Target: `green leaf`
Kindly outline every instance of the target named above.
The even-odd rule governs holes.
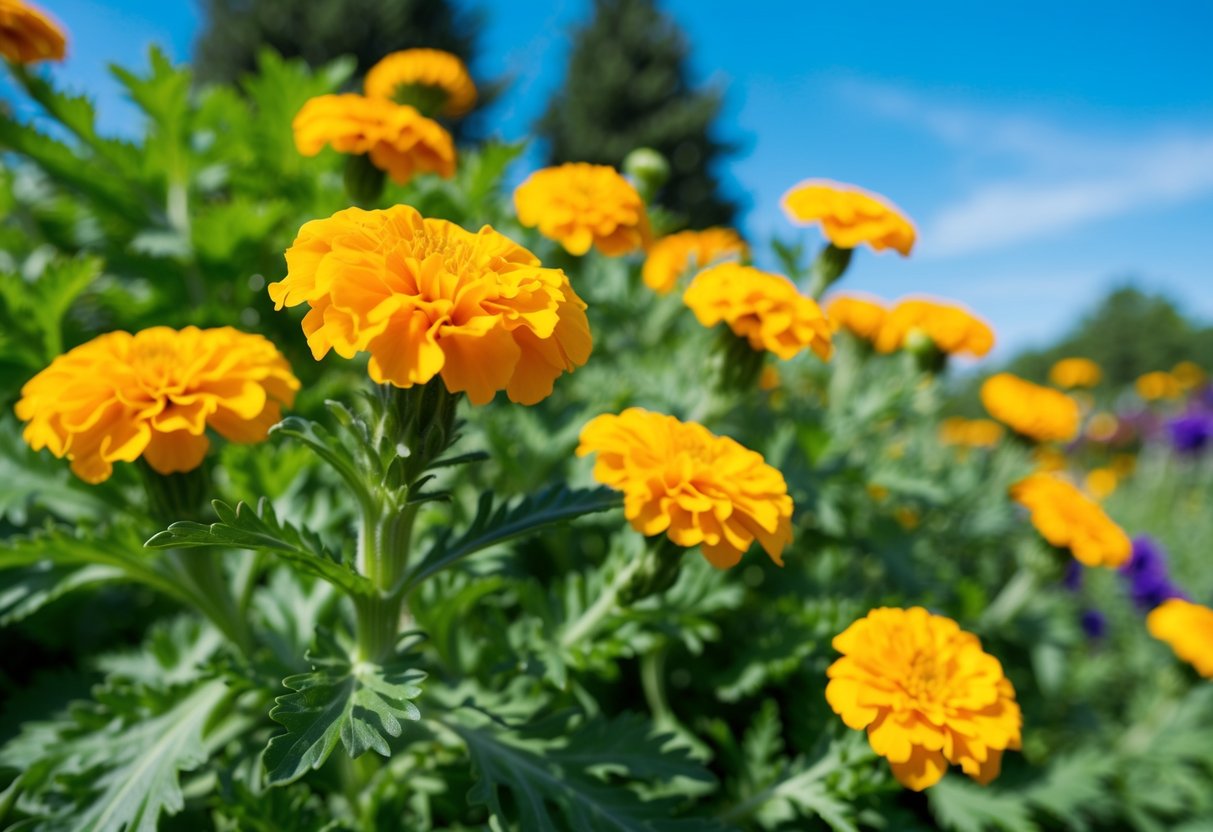
[[[19,570],[5,576],[6,587],[0,588],[0,626],[6,626],[31,615],[46,605],[75,590],[124,580],[127,576],[122,569],[106,565],[91,565],[78,568],[59,566],[46,562]]]
[[[500,826],[542,832],[575,829],[587,832],[661,832],[665,830],[711,830],[722,828],[710,821],[672,819],[681,802],[676,798],[643,799],[634,791],[614,781],[609,783],[594,775],[593,770],[606,770],[632,779],[686,777],[711,781],[711,776],[690,760],[685,750],[668,748],[670,735],[650,735],[630,716],[616,722],[590,722],[570,736],[567,714],[519,728],[509,728],[473,706],[450,712],[440,722],[463,739],[474,766],[477,780],[468,796],[470,804],[486,806]],[[517,813],[516,825],[502,802],[502,791],[508,791]]]
[[[374,591],[372,584],[325,547],[317,535],[279,521],[270,502],[262,497],[256,510],[241,501],[234,509],[219,500],[212,503],[220,521],[209,525],[190,521],[175,522],[148,540],[144,546],[155,549],[217,547],[271,552],[298,567],[322,578],[352,594],[369,594]]]
[[[402,660],[383,666],[360,661],[355,663],[330,636],[320,631],[314,649],[307,655],[314,671],[285,678],[283,684],[296,692],[278,698],[269,716],[287,728],[287,733],[273,737],[263,755],[270,782],[277,785],[292,782],[325,762],[340,741],[349,755],[356,758],[370,749],[386,757],[391,755],[387,737],[399,737],[403,730],[401,720],[418,720],[421,714],[410,701],[420,695],[425,673],[409,668]]]
[[[606,488],[570,490],[562,486],[554,486],[538,494],[525,497],[511,505],[508,501],[494,507],[493,495],[489,491],[481,495],[476,513],[468,528],[457,538],[448,533],[439,537],[425,557],[413,566],[406,577],[406,586],[412,586],[474,553],[534,532],[544,527],[568,521],[584,515],[610,510],[622,506],[622,498],[618,493]]]
[[[981,830],[1001,830],[1005,832],[1036,832],[1039,827],[1032,821],[1030,807],[1021,796],[974,784],[965,777],[952,774],[945,777],[926,792],[932,813],[942,828],[951,832],[977,832]]]
[[[35,772],[20,787],[38,793],[50,817],[83,832],[124,829],[128,832],[155,832],[161,813],[176,814],[185,806],[178,773],[195,769],[205,762],[211,752],[205,741],[207,726],[229,694],[224,680],[212,679],[155,704],[158,710],[131,692],[106,691],[102,703],[78,708],[69,721],[54,724],[36,723],[26,726],[22,735],[0,751],[0,766]],[[84,795],[72,788],[73,805],[64,806],[65,796],[58,791],[72,781],[89,785]]]

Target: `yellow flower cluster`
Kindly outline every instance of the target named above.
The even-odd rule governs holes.
[[[316,156],[326,145],[343,154],[366,155],[374,166],[385,172],[398,184],[406,184],[416,173],[433,172],[447,179],[455,174],[456,152],[451,135],[438,123],[423,116],[412,107],[396,104],[388,100],[349,94],[319,96],[308,100],[292,123],[297,150],[304,156]]]
[[[648,246],[650,231],[645,204],[638,192],[613,167],[583,163],[569,163],[533,172],[514,192],[514,201],[518,219],[523,226],[536,227],[543,236],[561,243],[570,254],[583,255],[594,245],[606,256],[620,256]]]
[[[978,637],[964,631],[952,620],[915,606],[909,609],[883,608],[872,610],[833,639],[833,648],[843,655],[828,668],[827,702],[849,728],[866,731],[872,750],[889,761],[894,776],[905,786],[918,792],[938,782],[951,763],[984,785],[998,776],[1004,750],[1020,748],[1022,718],[1013,687],[996,658],[983,650]]]
[[[1078,403],[1068,396],[1055,390],[1037,385],[1008,373],[1000,373],[989,378],[981,385],[980,396],[984,407],[993,417],[1021,435],[1039,441],[1069,441],[1077,435],[1080,419]]]
[[[1199,365],[1191,361],[1181,361],[1172,368],[1171,374],[1176,380],[1182,389],[1186,391],[1194,389],[1204,384],[1207,379],[1207,374]]]
[[[1004,428],[996,422],[986,419],[968,419],[961,417],[951,417],[942,421],[940,428],[940,439],[943,444],[977,448],[996,446],[1004,435]]]
[[[936,301],[921,299],[908,299],[899,302],[888,314],[875,338],[875,347],[879,352],[890,353],[904,348],[913,333],[918,333],[930,340],[938,350],[948,355],[964,353],[977,357],[985,356],[994,346],[994,333],[987,324],[960,306]]]
[[[883,325],[887,315],[887,309],[880,301],[853,295],[834,295],[826,304],[825,312],[833,331],[846,330],[858,338],[868,341],[874,341]]]
[[[642,272],[642,277],[646,285],[659,294],[666,294],[676,288],[679,278],[687,271],[704,268],[716,261],[727,258],[746,259],[749,254],[748,247],[736,231],[726,228],[711,228],[701,231],[684,231],[667,236],[654,243],[648,251]]]
[[[444,220],[426,219],[410,206],[399,205],[378,212],[352,208],[304,225],[286,254],[288,277],[268,287],[277,308],[307,303],[311,309],[302,322],[310,347],[318,360],[331,350],[348,359],[360,352],[370,353],[369,372],[373,381],[407,388],[440,374],[450,392],[466,392],[473,405],[489,402],[498,390],[505,390],[512,401],[532,404],[550,395],[555,378],[586,363],[592,346],[584,305],[561,270],[544,268],[532,253],[486,225],[476,234]]]
[[[1171,373],[1164,371],[1155,371],[1140,376],[1135,382],[1135,389],[1140,397],[1148,401],[1177,398],[1181,396],[1184,389],[1179,380]]]
[[[712,327],[724,321],[738,337],[746,339],[755,351],[770,351],[782,359],[789,359],[808,346],[822,359],[829,359],[832,348],[829,324],[815,301],[800,294],[794,285],[784,277],[733,263],[726,263],[705,270],[695,277],[684,294],[684,301],[703,326]]]
[[[62,30],[50,17],[35,7],[20,0],[0,0],[0,55],[13,63],[26,65],[42,61],[62,61],[66,52],[66,39]]]
[[[856,187],[823,180],[808,180],[795,186],[784,195],[782,203],[786,215],[794,222],[801,224],[819,223],[826,238],[838,248],[851,249],[865,243],[877,251],[893,249],[908,257],[915,242],[916,232],[909,220],[896,208],[881,198]]]
[[[413,88],[421,88],[420,92],[437,91],[441,99],[441,114],[450,117],[462,116],[474,108],[477,98],[476,87],[463,61],[453,54],[436,49],[416,48],[391,53],[375,64],[368,72],[363,83],[366,97],[384,99],[406,104],[413,104]]]
[[[600,482],[623,493],[625,515],[636,530],[647,536],[666,534],[677,546],[696,547],[715,568],[732,567],[757,540],[774,562],[782,566],[782,551],[791,541],[793,503],[782,474],[763,460],[762,456],[727,437],[718,437],[697,423],[684,423],[674,417],[631,407],[618,415],[606,414],[594,418],[582,429],[577,455],[597,454],[593,475]]]
[[[1088,566],[1120,567],[1130,558],[1132,548],[1130,539],[1118,525],[1111,520],[1099,506],[1067,481],[1051,473],[1035,473],[1012,486],[1011,495],[1014,500],[1029,510],[1034,528],[1054,547],[1067,548],[1078,561]]]
[[[1191,664],[1202,677],[1213,679],[1213,609],[1178,598],[1170,598],[1152,610],[1147,617],[1147,627],[1152,636],[1170,645],[1177,657]]]
[[[1054,385],[1066,389],[1095,387],[1100,382],[1102,375],[1098,365],[1089,359],[1078,357],[1072,357],[1059,360],[1051,368],[1049,372],[1049,382]]]
[[[291,406],[299,384],[281,353],[263,336],[243,333],[229,327],[213,329],[152,327],[133,335],[117,331],[96,338],[61,355],[23,387],[15,414],[27,423],[23,437],[34,450],[48,449],[57,457],[70,459],[73,473],[91,484],[110,478],[113,462],[143,460],[161,474],[189,471],[200,465],[209,447],[207,427],[235,443],[264,440],[269,428],[281,418],[281,408]]]

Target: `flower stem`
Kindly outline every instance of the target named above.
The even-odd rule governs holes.
[[[828,288],[842,277],[849,265],[854,249],[840,248],[831,243],[825,246],[814,261],[810,268],[809,283],[806,290],[808,295],[816,300],[820,300]]]
[[[617,608],[620,592],[630,581],[643,562],[643,558],[635,558],[623,566],[593,604],[586,609],[564,632],[560,641],[561,648],[569,648],[593,633],[603,620],[607,616]]]

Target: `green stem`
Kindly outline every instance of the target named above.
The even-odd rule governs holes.
[[[356,617],[358,652],[360,660],[377,663],[381,663],[392,655],[399,634],[404,608],[403,595],[397,594],[389,597],[369,596],[356,598],[354,602]]]
[[[820,300],[828,288],[842,277],[849,265],[854,249],[840,248],[831,243],[823,248],[811,266],[807,294],[816,300]]]
[[[617,608],[619,593],[629,582],[644,561],[644,558],[635,558],[630,561],[616,574],[611,582],[592,605],[585,610],[564,632],[560,641],[561,647],[566,649],[592,634],[601,623],[603,619]]]
[[[656,727],[660,730],[668,730],[678,724],[666,697],[664,672],[667,646],[663,643],[640,657],[640,671],[642,688]]]
[[[1034,572],[1025,566],[1021,566],[988,606],[981,618],[981,623],[984,628],[998,627],[1010,620],[1029,599],[1035,590],[1037,582]]]
[[[253,642],[250,630],[222,570],[217,553],[176,550],[169,550],[166,555],[172,562],[184,586],[184,593],[200,613],[206,617],[246,656],[252,654]]]

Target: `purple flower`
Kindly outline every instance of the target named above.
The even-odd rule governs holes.
[[[1087,609],[1082,612],[1080,618],[1080,623],[1085,634],[1092,640],[1103,638],[1107,628],[1107,622],[1105,616],[1097,610],[1093,609]]]
[[[1165,553],[1161,547],[1151,538],[1143,535],[1133,539],[1131,559],[1119,570],[1127,581],[1129,594],[1135,605],[1144,611],[1149,611],[1171,597],[1183,597],[1183,593],[1171,582],[1168,572]]]
[[[1194,410],[1181,416],[1171,419],[1167,425],[1172,446],[1178,453],[1191,455],[1198,454],[1213,442],[1213,414]]]
[[[1071,592],[1079,592],[1082,586],[1083,567],[1077,560],[1069,559],[1066,563],[1065,572],[1062,581],[1064,587]]]

